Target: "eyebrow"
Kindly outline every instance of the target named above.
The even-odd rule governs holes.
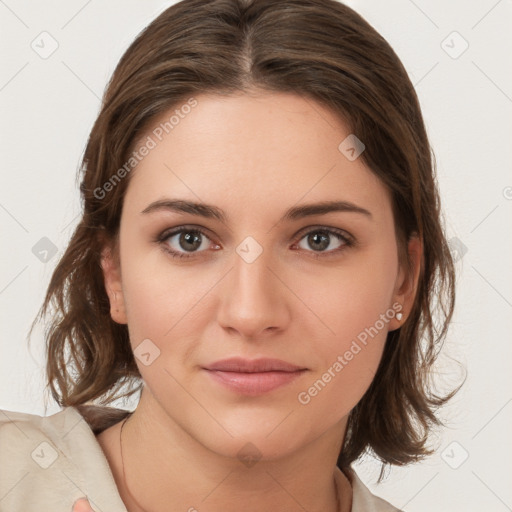
[[[216,219],[222,222],[227,222],[227,214],[221,209],[212,205],[177,199],[162,199],[151,203],[140,213],[147,214],[157,211],[172,211],[180,213],[187,213],[210,219]],[[321,202],[291,207],[282,216],[281,221],[285,221],[296,220],[312,216],[323,215],[333,212],[349,212],[363,214],[372,220],[372,215],[370,211],[355,204],[347,201],[325,201]]]

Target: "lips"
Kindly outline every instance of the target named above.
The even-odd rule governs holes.
[[[231,372],[247,373],[270,372],[274,371],[287,372],[293,372],[306,369],[278,359],[263,358],[254,360],[249,360],[237,357],[235,357],[218,361],[206,367],[206,369],[213,370]]]
[[[254,396],[269,392],[287,384],[298,378],[307,371],[307,368],[301,367],[281,360],[264,358],[255,360],[250,360],[237,357],[218,361],[204,368],[209,376],[216,382],[233,392],[240,394]]]

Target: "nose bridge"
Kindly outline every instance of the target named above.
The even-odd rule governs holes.
[[[237,247],[233,259],[233,267],[230,273],[226,286],[219,315],[219,322],[226,328],[234,328],[241,334],[248,337],[257,335],[268,328],[282,328],[286,318],[286,307],[283,295],[283,286],[268,267],[273,268],[271,250],[264,250],[262,246],[253,239],[249,237]]]

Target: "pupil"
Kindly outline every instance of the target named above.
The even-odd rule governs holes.
[[[182,248],[187,249],[187,247],[182,244],[181,243],[183,240],[186,244],[190,244],[193,246],[192,249],[197,249],[200,245],[200,238],[198,233],[190,232],[189,232],[182,234],[180,244]]]
[[[317,233],[310,235],[310,242],[313,241],[313,245],[317,244],[320,242],[321,247],[320,248],[321,250],[325,250],[328,246],[329,245],[328,240],[328,236],[324,235],[326,234],[320,234]],[[323,244],[321,240],[318,239],[323,239]]]

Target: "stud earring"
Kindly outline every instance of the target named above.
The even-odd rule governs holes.
[[[400,312],[399,311],[396,315],[396,319],[399,321],[401,321],[403,317],[403,314]]]

